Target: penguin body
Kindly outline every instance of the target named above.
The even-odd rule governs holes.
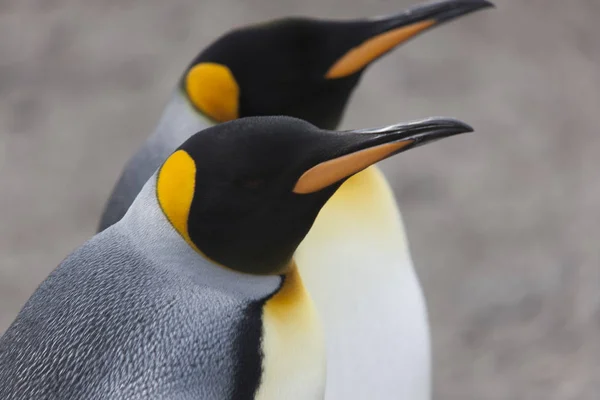
[[[374,398],[384,398],[390,393],[399,393],[398,398],[415,399],[429,399],[431,388],[430,375],[431,365],[429,322],[424,296],[413,266],[401,217],[392,190],[378,166],[372,166],[348,179],[320,212],[312,229],[297,250],[296,262],[300,266],[305,283],[321,315],[327,341],[327,376],[326,399],[359,399],[373,394]],[[212,122],[196,112],[180,91],[176,91],[155,131],[136,153],[125,168],[103,214],[100,232],[115,223],[128,211],[130,199],[143,184],[142,180],[160,165],[187,137],[180,133],[211,126]],[[181,129],[168,130],[175,120]],[[372,373],[380,369],[385,364],[385,372]],[[369,377],[357,382],[357,376]]]
[[[368,65],[399,44],[434,26],[491,5],[486,0],[446,0],[415,7],[393,17],[344,22],[338,21],[283,20],[238,30],[217,41],[197,57],[187,70],[155,133],[127,165],[108,203],[100,222],[100,232],[121,218],[135,195],[136,187],[195,129],[189,129],[248,115],[289,115],[304,118],[322,128],[332,129],[339,123],[350,95]],[[392,393],[400,398],[424,400],[430,398],[430,340],[427,311],[422,290],[414,270],[401,217],[390,187],[377,166],[372,166],[347,180],[320,213],[313,228],[297,250],[298,267],[322,317],[327,345],[328,370],[327,399],[362,398],[371,394],[384,399]],[[367,301],[357,305],[362,298]]]
[[[161,212],[154,195],[156,188],[150,181],[122,221],[96,236],[63,261],[28,301],[16,321],[0,340],[0,398],[5,399],[173,399],[275,399],[278,392],[285,399],[320,399],[325,383],[325,356],[321,334],[311,301],[300,301],[295,305],[286,304],[287,311],[302,318],[283,321],[272,315],[279,302],[277,295],[284,281],[281,276],[258,277],[234,272],[214,265],[198,255],[174,230]],[[305,362],[306,374],[298,374],[292,379],[280,379],[273,365],[285,365],[281,359],[293,364],[286,371],[298,371],[298,360]],[[277,329],[293,329],[297,324],[313,326],[315,337],[277,335]],[[305,296],[302,286],[296,282],[282,292],[286,299]],[[271,347],[263,353],[262,342]],[[152,221],[152,230],[143,228]],[[272,379],[261,386],[260,381]]]
[[[323,399],[326,385],[326,349],[320,319],[294,260],[294,253],[311,228],[320,210],[348,177],[381,160],[414,147],[449,136],[472,131],[470,126],[453,119],[431,119],[377,129],[341,132],[322,130],[304,121],[287,117],[257,117],[234,120],[195,134],[174,151],[147,182],[124,217],[67,257],[33,294],[0,341],[0,398],[11,400],[36,398],[59,399],[103,398],[128,399],[162,398],[173,399]]]

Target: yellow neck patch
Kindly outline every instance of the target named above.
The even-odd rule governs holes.
[[[326,78],[333,79],[345,77],[355,73],[383,54],[389,51],[396,46],[435,24],[436,20],[427,20],[392,30],[371,38],[356,47],[352,49],[339,59],[329,70],[326,74]]]
[[[186,77],[185,82],[185,89],[189,98],[195,107],[209,117],[219,122],[225,122],[230,121],[239,117],[239,99],[240,89],[232,73],[229,68],[223,65],[215,63],[201,63],[191,68]]]
[[[192,241],[188,232],[188,222],[189,214],[194,194],[196,170],[195,162],[188,153],[182,150],[179,150],[174,153],[165,161],[158,174],[156,188],[158,202],[163,212],[171,224],[190,246],[197,251],[202,254],[195,244]]]
[[[294,261],[292,263],[285,275],[285,279],[282,287],[272,298],[267,301],[265,308],[273,317],[284,319],[290,318],[290,310],[296,306],[305,302],[310,302],[310,297],[303,284],[300,274]]]
[[[312,399],[323,398],[326,371],[325,344],[321,323],[317,311],[311,298],[303,283],[295,263],[287,273],[282,287],[272,298],[267,301],[263,309],[263,334],[262,347],[264,356],[261,384],[256,395],[256,400],[289,399]]]

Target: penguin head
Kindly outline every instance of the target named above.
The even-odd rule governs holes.
[[[436,3],[416,6],[396,15],[378,18],[347,21],[335,21],[304,18],[288,18],[238,29],[219,38],[194,60],[182,77],[182,89],[196,109],[217,122],[223,122],[242,117],[268,115],[287,115],[303,119],[322,128],[333,129],[338,125],[350,96],[365,69],[378,58],[409,39],[426,30],[455,18],[493,5],[486,0],[444,0]]]
[[[164,215],[191,247],[213,262],[237,271],[254,274],[277,274],[285,272],[297,247],[308,232],[322,207],[346,179],[371,165],[392,155],[431,141],[472,130],[468,125],[453,119],[437,118],[390,126],[378,129],[339,132],[321,129],[305,121],[289,117],[248,117],[213,126],[192,136],[164,162],[157,174],[157,198]]]

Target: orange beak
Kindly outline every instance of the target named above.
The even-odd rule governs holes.
[[[409,149],[447,137],[473,131],[470,126],[458,120],[447,118],[432,118],[429,119],[375,129],[340,132],[327,146],[332,146],[331,152],[326,149],[320,149],[325,153],[332,154],[306,170],[297,181],[292,192],[299,194],[313,193],[345,179],[386,158]]]
[[[445,0],[434,3],[426,4],[413,7],[399,14],[387,17],[358,21],[340,22],[340,28],[344,29],[344,25],[356,32],[351,35],[356,42],[352,44],[351,48],[338,57],[325,74],[326,79],[335,79],[349,76],[365,68],[372,62],[401,44],[416,36],[420,33],[440,24],[485,8],[494,7],[492,3],[486,0]]]

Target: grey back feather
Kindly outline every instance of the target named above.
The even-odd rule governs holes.
[[[176,89],[161,118],[155,131],[127,163],[108,200],[100,220],[98,231],[102,231],[117,222],[123,217],[146,182],[175,149],[192,135],[212,125],[210,121],[194,109],[180,89]]]

